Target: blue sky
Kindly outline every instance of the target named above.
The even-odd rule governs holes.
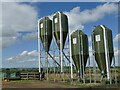
[[[38,2],[34,3],[34,2],[19,3],[15,2],[11,3],[7,2],[3,2],[5,3],[2,3],[2,27],[3,25],[2,32],[2,61],[3,67],[38,67],[37,50],[37,20],[42,17],[47,16],[52,17],[53,13],[60,11],[64,12],[68,17],[69,19],[69,28],[70,32],[71,32],[77,29],[81,29],[88,35],[89,39],[89,47],[91,51],[91,41],[90,36],[94,25],[98,25],[103,24],[112,29],[113,34],[114,46],[116,58],[118,58],[118,56],[117,56],[120,52],[119,48],[118,50],[117,48],[119,39],[120,34],[118,32],[118,7],[117,3],[107,3],[101,2],[103,3],[97,2],[69,2],[55,2],[57,3],[49,2],[51,3],[45,2],[46,3]]]

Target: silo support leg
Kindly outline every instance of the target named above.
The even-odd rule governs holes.
[[[90,57],[88,58],[89,60],[89,72],[90,82],[91,84],[91,73],[90,62]]]
[[[46,66],[47,70],[46,72],[47,76],[46,74],[47,80],[48,81],[49,80],[48,69],[48,58],[47,51],[45,57],[46,55]]]
[[[55,72],[57,71],[55,71],[56,67],[55,69],[56,64],[54,60],[53,64],[54,62],[54,83],[56,80],[56,76]]]

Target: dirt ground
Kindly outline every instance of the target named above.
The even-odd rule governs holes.
[[[102,86],[104,85],[100,86],[102,85],[100,83],[96,84],[92,83],[93,84],[81,84],[71,83],[59,82],[55,82],[49,81],[51,82],[46,81],[32,80],[21,80],[23,81],[20,80],[18,81],[2,81],[2,88],[92,88],[93,87],[100,88],[98,87],[102,88],[100,87],[104,88],[102,87],[108,88],[108,87],[111,88],[119,88],[119,89],[116,90],[119,90],[120,89],[120,86],[120,85],[116,85]]]
[[[8,81],[10,82],[3,81],[2,84],[2,88],[75,88],[78,86],[74,86],[67,84],[66,84],[62,82],[54,82],[40,81],[37,80],[33,81]]]

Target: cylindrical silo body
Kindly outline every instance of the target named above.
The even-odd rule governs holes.
[[[78,72],[79,70],[80,72],[80,68],[82,72],[83,71],[83,67],[85,70],[85,67],[87,62],[88,56],[89,58],[88,44],[88,38],[86,34],[84,34],[81,30],[77,30],[71,34],[71,46],[72,58]],[[83,66],[82,64],[84,64],[84,67]]]
[[[48,52],[49,50],[52,39],[52,20],[51,20],[47,17],[45,17],[41,19],[39,23],[40,27],[39,25],[40,29],[40,37],[43,44],[43,46],[45,50],[45,52]]]
[[[100,25],[96,27],[95,28],[92,33],[92,40],[93,48],[95,59],[102,74],[106,74],[107,70],[107,66],[105,65],[109,65],[108,69],[109,69],[112,61],[112,59],[114,55],[113,46],[112,31],[110,29],[103,25]]]
[[[65,43],[68,31],[68,19],[66,15],[61,12],[57,12],[53,17],[53,23],[54,35],[57,42],[58,47],[60,50],[60,44],[62,44],[62,50],[64,47]],[[60,43],[60,32],[62,34],[61,37],[62,39],[62,43]]]

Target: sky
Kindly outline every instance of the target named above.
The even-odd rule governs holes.
[[[118,11],[118,4],[114,2],[110,3],[100,2],[2,2],[0,5],[2,7],[1,11],[2,13],[0,17],[2,17],[0,21],[2,21],[0,25],[1,30],[2,34],[0,34],[0,43],[1,48],[0,53],[2,53],[2,57],[1,59],[3,68],[25,68],[38,67],[37,38],[37,20],[45,16],[49,16],[50,19],[52,19],[54,13],[58,11],[62,11],[63,12],[68,16],[69,28],[70,33],[78,29],[82,29],[84,33],[88,35],[89,41],[89,50],[91,62],[93,58],[92,54],[91,43],[91,33],[93,29],[93,26],[95,26],[103,24],[105,25],[112,30],[113,36],[114,48],[114,52],[116,63],[116,65],[120,65],[119,55],[120,53],[120,49],[118,45],[120,41],[120,34],[118,31],[118,16],[119,18]],[[50,61],[50,64],[52,64],[52,61]],[[43,58],[43,63],[45,63],[44,60]]]

